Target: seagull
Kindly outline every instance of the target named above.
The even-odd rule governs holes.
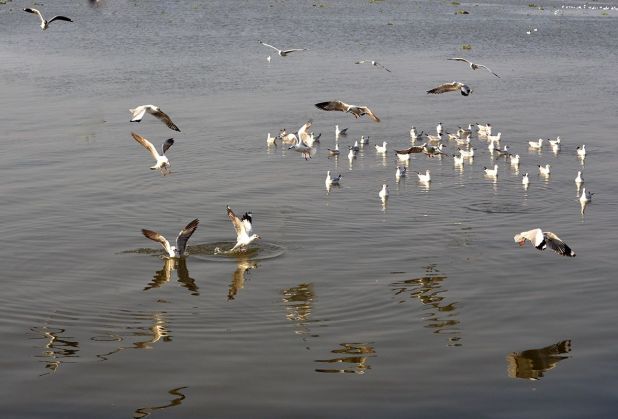
[[[500,132],[496,135],[491,135],[491,133],[488,133],[486,136],[489,141],[491,141],[500,142],[501,138],[501,132]]]
[[[328,148],[329,154],[329,155],[334,156],[338,156],[340,154],[340,150],[339,149],[338,144],[336,144],[334,149],[332,149]]]
[[[340,130],[338,125],[336,125],[335,130],[335,135],[337,139],[340,136],[347,136],[347,132],[348,128],[345,128]]]
[[[471,141],[469,135],[467,135],[466,138],[456,138],[455,141],[456,141],[458,145],[469,145]]]
[[[425,173],[426,174],[419,173],[421,172],[416,172],[417,175],[420,182],[427,183],[431,181],[430,171],[428,168]]]
[[[356,156],[357,151],[355,151],[351,146],[349,149],[348,157],[350,161],[357,157]]]
[[[327,173],[325,181],[325,183],[327,187],[333,185],[338,185],[340,184],[340,180],[342,177],[342,175],[340,174],[336,177],[332,177],[331,174],[330,169]]]
[[[523,175],[522,180],[522,184],[527,188],[530,182],[529,177],[527,172]]]
[[[484,167],[484,171],[486,176],[495,177],[499,176],[498,175],[498,165],[496,164],[493,169],[489,169],[486,167]]]
[[[378,195],[382,201],[384,201],[388,198],[389,194],[388,185],[384,184],[381,190],[379,191]]]
[[[267,145],[276,145],[276,141],[277,137],[272,137],[270,133],[270,131],[267,135]]]
[[[271,48],[277,51],[278,55],[282,57],[286,57],[289,54],[296,51],[303,51],[307,50],[305,48],[299,49],[295,49],[281,50],[271,45],[258,40],[259,43],[263,45]]]
[[[395,174],[395,177],[398,182],[401,177],[406,177],[407,172],[407,168],[406,167],[402,167],[398,166],[397,167]]]
[[[472,91],[468,85],[458,82],[454,81],[450,83],[445,83],[427,91],[428,94],[438,94],[455,91],[460,91],[463,96],[468,96]]]
[[[429,134],[427,136],[428,142],[433,143],[440,143],[442,140],[442,135],[434,135],[436,136]]]
[[[585,158],[586,154],[585,144],[580,147],[578,145],[577,150],[577,156],[581,158]]]
[[[391,72],[391,70],[390,70],[381,64],[374,60],[363,60],[359,61],[356,61],[355,64],[359,64],[368,63],[375,67],[380,67],[387,71],[387,72]]]
[[[452,155],[453,159],[454,165],[459,166],[463,165],[464,161],[464,156],[462,155],[458,155],[454,154]]]
[[[306,144],[299,138],[297,138],[295,143],[288,148],[289,149],[293,149],[298,152],[302,153],[302,156],[306,159],[304,160],[308,160],[308,158],[311,158],[311,154],[312,148],[310,147]]]
[[[176,239],[176,246],[171,246],[167,239],[163,236],[155,231],[144,229],[141,230],[144,236],[149,239],[160,243],[163,248],[167,253],[167,256],[171,258],[179,258],[187,255],[186,250],[188,241],[197,228],[199,223],[199,219],[194,219],[180,231]]]
[[[472,124],[469,124],[467,129],[459,127],[457,133],[460,137],[472,135],[473,129]]]
[[[475,149],[476,148],[472,147],[468,150],[466,150],[458,149],[461,156],[467,158],[473,158]]]
[[[237,217],[231,208],[227,205],[227,214],[235,229],[237,237],[237,241],[233,248],[229,250],[232,252],[240,248],[244,248],[256,239],[262,239],[259,235],[253,233],[252,224],[252,212],[245,212],[241,218]]]
[[[267,59],[268,63],[272,62],[271,61],[271,57],[269,54],[266,59]]]
[[[530,148],[533,149],[541,149],[542,147],[543,139],[539,137],[538,141],[529,141],[528,143]]]
[[[365,145],[369,144],[369,139],[364,137],[364,135],[361,135],[361,137],[359,141],[360,145]]]
[[[355,141],[354,145],[350,147],[354,152],[358,152],[360,151],[360,147],[359,146],[358,141]]]
[[[23,10],[26,12],[36,14],[38,15],[41,21],[41,22],[40,26],[42,30],[46,30],[48,28],[49,24],[50,23],[56,20],[60,20],[69,22],[73,22],[73,20],[65,16],[60,16],[62,15],[55,16],[48,21],[44,18],[42,14],[38,9],[30,8],[24,8]]]
[[[547,231],[543,231],[539,228],[522,232],[514,236],[514,241],[518,243],[522,247],[527,239],[529,241],[539,250],[543,250],[548,246],[557,253],[564,256],[575,257],[576,255],[574,251],[567,245],[554,233]]]
[[[411,154],[409,153],[396,153],[397,159],[402,162],[409,161],[410,159]]]
[[[362,106],[350,105],[338,100],[334,101],[330,101],[314,104],[318,108],[327,111],[340,111],[353,114],[356,119],[364,115],[368,116],[375,122],[380,122],[380,118],[378,118],[367,106]]]
[[[280,131],[279,138],[281,138],[283,144],[294,144],[297,140],[297,138],[295,134],[291,133],[287,133],[286,129],[282,128]]]
[[[416,140],[419,136],[418,132],[417,131],[415,126],[412,126],[409,132],[410,136],[411,139]]]
[[[509,154],[509,149],[508,145],[506,145],[502,148],[494,147],[494,151],[498,154],[498,157],[503,156],[508,156]]]
[[[481,68],[485,69],[492,74],[497,77],[500,78],[500,76],[484,65],[471,62],[466,59],[458,57],[454,58],[449,58],[446,60],[460,61],[468,63],[471,69],[474,70]]]
[[[561,140],[559,136],[557,136],[557,138],[555,140],[549,139],[548,140],[551,145],[551,146],[556,147],[554,146],[559,146],[561,144]]]
[[[582,176],[582,172],[580,171],[578,171],[575,179],[575,183],[579,186],[580,185],[584,182],[584,180]]]
[[[387,142],[385,141],[383,141],[383,145],[381,146],[377,144],[375,146],[376,152],[379,153],[383,154],[387,152]]]
[[[588,191],[587,192],[585,186],[582,190],[582,193],[579,199],[581,204],[586,204],[590,202],[591,202],[592,196],[595,194]]]
[[[169,116],[165,113],[158,107],[154,105],[142,105],[132,109],[128,109],[132,114],[131,122],[140,122],[145,114],[147,112],[163,122],[165,124],[171,129],[180,132],[180,130],[172,121]]]
[[[540,175],[549,176],[550,174],[550,164],[546,164],[545,166],[538,165]]]
[[[442,151],[444,147],[444,144],[440,144],[436,147],[429,145],[425,145],[423,148],[423,152],[428,156],[432,157],[436,155],[441,156],[446,154]]]
[[[480,134],[491,134],[491,124],[487,123],[488,124],[484,125],[477,123],[477,128]]]
[[[511,156],[510,162],[511,166],[519,166],[520,162],[520,158],[519,154],[514,155],[516,156]]]
[[[148,150],[156,161],[156,164],[149,169],[154,170],[158,170],[164,175],[169,174],[171,165],[168,159],[165,155],[166,151],[174,144],[173,138],[166,140],[162,147],[162,152],[163,153],[159,154],[153,144],[145,138],[133,132],[131,134],[134,139]]]
[[[439,137],[440,135],[440,138],[443,134],[443,127],[441,122],[440,121],[436,127],[436,131]]]

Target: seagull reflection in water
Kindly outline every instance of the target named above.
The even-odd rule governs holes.
[[[237,267],[232,276],[232,280],[228,292],[228,300],[234,300],[237,294],[240,289],[244,288],[245,278],[245,274],[249,271],[258,267],[257,263],[249,259],[246,254],[236,254],[237,263]]]
[[[315,362],[331,364],[337,364],[337,367],[331,368],[316,368],[314,371],[324,373],[348,373],[363,374],[372,368],[368,363],[370,357],[376,356],[376,352],[372,343],[340,343],[341,348],[330,351],[339,356],[329,359],[325,359],[315,360]]]
[[[60,366],[65,363],[70,362],[65,359],[70,358],[77,358],[79,350],[79,342],[72,337],[62,336],[66,329],[59,328],[52,328],[45,326],[43,327],[34,327],[29,330],[37,335],[31,339],[44,339],[47,341],[41,354],[34,357],[39,358],[44,358],[45,368],[50,371],[39,375],[42,376],[55,373]]]
[[[428,313],[422,317],[427,323],[425,327],[433,329],[435,334],[445,334],[449,335],[447,346],[462,346],[459,326],[460,322],[457,318],[456,302],[446,303],[444,294],[447,290],[442,288],[442,283],[447,277],[441,274],[434,263],[425,267],[426,271],[424,276],[407,280],[395,282],[391,284],[392,290],[395,294],[395,297],[400,298],[399,303],[403,303],[409,300],[399,297],[406,295],[414,299],[418,299],[425,307],[425,313]]]
[[[313,303],[315,299],[315,293],[312,283],[302,283],[297,286],[282,290],[283,297],[281,301],[285,304],[286,318],[290,321],[294,322],[295,326],[295,333],[302,336],[305,341],[307,336],[312,337],[316,337],[320,336],[311,331],[309,324],[316,321],[311,319],[313,308]]]
[[[570,357],[562,355],[571,352],[571,340],[564,340],[540,349],[531,349],[520,352],[515,352],[511,353],[506,356],[507,368],[507,375],[511,378],[519,378],[533,380],[538,380],[544,376],[544,372],[554,368],[557,363]]]
[[[179,391],[185,389],[189,387],[183,386],[185,387],[180,387],[169,390],[168,393],[173,396],[178,396],[171,400],[165,405],[149,407],[144,407],[136,409],[133,415],[133,419],[140,419],[151,415],[154,411],[177,406],[187,397]]]
[[[145,292],[151,289],[160,287],[171,280],[172,271],[175,270],[177,271],[178,282],[192,294],[190,295],[199,296],[199,288],[196,284],[194,279],[189,276],[189,271],[188,271],[185,258],[174,259],[170,258],[165,258],[163,268],[155,272],[153,278],[144,289]]]

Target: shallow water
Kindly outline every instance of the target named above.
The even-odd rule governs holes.
[[[43,33],[22,0],[0,5],[0,124],[3,128],[1,176],[4,289],[0,301],[4,361],[1,403],[5,417],[290,417],[436,417],[493,418],[610,417],[616,411],[615,311],[614,250],[618,185],[615,180],[618,11],[560,8],[577,2],[543,2],[543,10],[528,7],[529,1],[437,2],[414,1],[236,2],[164,2],[104,1],[100,7],[60,0],[40,6],[48,16],[67,13],[76,23],[55,22]],[[410,126],[430,132],[440,120],[450,132],[470,122],[489,122],[522,161],[517,171],[500,158],[497,181],[484,177],[482,167],[494,165],[485,141],[472,137],[478,156],[457,169],[450,158],[411,157],[408,176],[396,184],[394,149],[409,147]],[[322,135],[317,154],[307,161],[287,147],[266,147],[265,134],[298,129],[308,118]],[[171,239],[191,218],[201,219],[185,261],[162,260],[160,249],[141,235],[140,228],[155,229]],[[232,247],[234,231],[226,215],[226,204],[238,212],[253,211],[255,231],[263,237],[247,255],[220,255],[214,249]],[[574,260],[513,243],[514,234],[537,226],[557,233],[578,253]],[[151,158],[129,135],[134,130],[157,144],[172,136],[177,141],[169,152],[173,173],[165,177],[149,170]],[[316,109],[313,104],[331,98],[370,106],[382,123]],[[183,131],[177,134],[147,115],[140,124],[130,124],[127,109],[146,103],[159,104]],[[350,129],[338,142],[343,150],[362,134],[371,139],[356,159],[326,157],[334,142],[334,124]],[[427,96],[425,90],[452,79],[470,83],[474,94]],[[595,199],[581,215],[574,178],[580,169]],[[528,150],[527,141],[561,136],[561,152]],[[280,46],[310,48],[282,59],[257,43],[257,39]],[[461,55],[489,66],[501,79],[445,58]],[[344,174],[340,186],[325,190],[325,171]],[[360,59],[377,59],[393,72],[352,64]],[[376,195],[384,182],[390,185],[390,198],[384,207]],[[431,185],[418,184],[414,171],[431,170]],[[585,143],[589,153],[584,162],[575,157],[575,147]],[[386,140],[390,151],[382,158],[373,145]],[[550,178],[539,177],[537,165],[550,163]],[[524,191],[520,175],[530,172],[531,186]]]

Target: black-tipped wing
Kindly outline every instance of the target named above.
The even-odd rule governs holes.
[[[180,132],[180,129],[174,124],[169,116],[165,113],[159,109],[153,110],[149,108],[148,111],[150,113],[155,117],[160,120],[164,123],[171,129]]]
[[[162,154],[165,154],[168,149],[174,144],[174,139],[172,138],[170,138],[164,142],[162,146]]]
[[[471,62],[464,58],[459,57],[456,57],[452,58],[448,58],[447,60],[459,61],[469,63],[467,64],[471,64]]]
[[[74,21],[70,18],[65,16],[58,15],[51,18],[48,22],[48,24],[56,20],[60,20],[65,21],[72,22]]]
[[[361,111],[361,115],[366,115],[370,117],[374,122],[380,122],[380,118],[371,111],[368,107],[364,106],[360,106],[356,108]]]
[[[559,254],[565,256],[574,257],[576,256],[575,252],[558,237],[558,236],[551,232],[543,232],[547,246]]]
[[[500,76],[491,70],[491,69],[484,65],[479,64],[477,65],[479,68],[483,68],[485,69],[492,74],[497,77],[500,78]]]
[[[231,221],[235,229],[237,236],[241,235],[244,231],[244,226],[242,222],[236,215],[230,207],[228,205],[227,209],[227,213],[228,217]]]
[[[245,231],[247,235],[251,236],[252,234],[252,213],[250,212],[245,212],[241,218],[241,221],[243,225]]]
[[[462,85],[460,85],[462,84],[457,82],[454,82],[450,83],[445,83],[427,91],[428,94],[440,94],[442,93],[455,91],[459,90]]]
[[[328,111],[338,111],[347,112],[349,108],[349,105],[345,104],[345,103],[338,100],[336,101],[331,101],[323,102],[315,104],[316,107],[323,110]]]
[[[181,256],[184,255],[188,241],[197,228],[199,223],[199,219],[194,219],[181,230],[178,235],[176,241],[176,246],[178,251]]]

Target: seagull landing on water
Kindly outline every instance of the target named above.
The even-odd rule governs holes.
[[[162,147],[162,152],[163,153],[159,154],[153,144],[145,138],[137,134],[132,132],[131,134],[134,139],[148,150],[156,161],[156,164],[149,169],[154,170],[159,170],[164,176],[170,173],[170,169],[171,165],[168,159],[165,155],[166,151],[174,144],[173,138],[166,140]]]
[[[176,239],[176,246],[170,246],[170,244],[166,238],[160,234],[152,230],[142,229],[142,232],[145,237],[156,242],[160,243],[163,248],[166,252],[168,257],[173,258],[178,258],[186,256],[186,249],[188,241],[197,228],[199,223],[199,219],[194,219],[180,231]]]
[[[469,86],[463,83],[454,81],[454,82],[442,84],[432,89],[427,90],[427,94],[439,94],[447,92],[460,91],[463,96],[467,96],[472,93],[472,91]]]
[[[339,111],[343,112],[350,113],[356,118],[366,115],[370,117],[374,122],[380,122],[380,120],[367,106],[362,106],[350,105],[338,100],[334,101],[330,101],[314,104],[318,108],[327,111]]]
[[[258,40],[259,43],[263,45],[271,48],[277,51],[278,55],[282,57],[286,57],[289,54],[296,51],[303,51],[307,50],[305,48],[299,49],[293,49],[281,50],[269,44],[265,43],[260,40]]]
[[[165,124],[171,129],[180,132],[180,129],[172,122],[171,118],[158,107],[154,105],[142,105],[132,109],[128,109],[132,114],[131,122],[140,122],[145,114],[146,112],[152,115],[163,122]]]
[[[390,70],[383,65],[378,62],[374,60],[359,60],[361,61],[356,61],[355,64],[361,64],[368,63],[375,67],[380,67],[387,71],[387,72],[391,72],[391,70]]]
[[[42,14],[38,9],[30,8],[24,8],[23,10],[26,12],[38,15],[41,21],[41,22],[40,26],[42,30],[46,30],[51,22],[58,20],[66,21],[69,22],[73,22],[73,20],[65,16],[60,16],[62,15],[55,16],[48,21],[44,18]]]
[[[543,231],[539,228],[523,232],[522,232],[514,236],[514,241],[518,243],[522,247],[527,239],[529,241],[539,250],[543,250],[548,247],[563,256],[575,257],[576,255],[574,251],[567,245],[554,233],[547,231]]]
[[[484,65],[471,62],[466,59],[458,57],[455,58],[448,58],[447,60],[459,61],[468,63],[470,68],[473,70],[478,70],[476,69],[482,68],[486,70],[495,76],[499,78],[501,77]]]
[[[253,241],[262,238],[258,235],[253,233],[252,224],[252,212],[245,212],[241,218],[237,217],[231,208],[227,205],[227,214],[235,229],[237,237],[237,242],[230,252],[232,252],[240,248],[242,249],[248,245]]]

